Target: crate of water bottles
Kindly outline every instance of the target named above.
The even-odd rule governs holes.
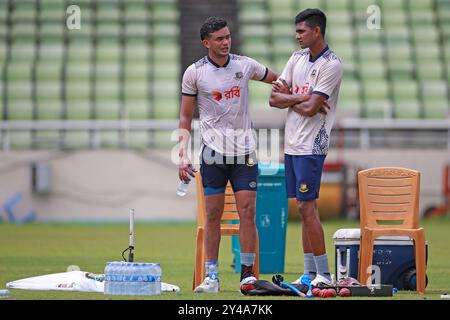
[[[107,262],[105,269],[105,285],[104,294],[111,295],[161,295],[161,281],[162,271],[159,263],[146,263],[124,262]]]

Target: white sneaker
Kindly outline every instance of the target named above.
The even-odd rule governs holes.
[[[197,293],[218,293],[219,291],[219,280],[212,280],[208,277],[206,277],[202,283],[198,286],[195,288],[194,292]]]
[[[319,287],[328,286],[333,286],[333,284],[332,280],[325,277],[323,275],[317,274],[316,278],[315,279],[311,281],[311,286]]]

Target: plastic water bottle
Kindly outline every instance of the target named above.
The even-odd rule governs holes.
[[[186,195],[189,184],[189,183],[184,181],[180,181],[180,183],[178,185],[176,192],[177,195],[182,197]]]
[[[107,262],[105,268],[104,272],[105,276],[104,290],[104,294],[111,294],[111,262]]]
[[[128,263],[124,263],[122,273],[122,281],[121,285],[122,287],[122,294],[125,295],[129,295],[130,293],[130,285],[131,283],[129,279],[130,279],[130,273],[132,272],[132,268],[130,264]]]
[[[142,263],[136,263],[135,266],[135,287],[134,294],[137,295],[143,295],[143,284],[144,278],[143,280],[144,275],[143,265]]]
[[[0,289],[0,298],[2,298],[7,299],[11,297],[11,295],[10,291],[6,289],[2,289],[1,291]]]
[[[113,293],[115,295],[120,295],[122,294],[121,281],[122,263],[120,262],[116,262],[114,268],[114,279],[113,284],[114,282]]]
[[[218,265],[216,264],[211,264],[209,267],[209,273],[210,283],[212,288],[217,288],[218,291],[219,282],[218,275]]]
[[[176,193],[177,193],[177,195],[182,197],[186,195],[189,183],[189,180],[188,182],[182,181],[180,181],[178,185]],[[192,164],[189,164],[189,169],[193,172],[195,171],[194,166],[193,168]]]
[[[119,277],[119,281],[118,285],[119,289],[118,295],[126,295],[126,285],[127,287],[126,275],[128,268],[128,263],[124,262],[120,262],[119,271],[118,270]]]
[[[136,275],[136,263],[132,263],[128,265],[127,276],[127,281],[126,288],[127,286],[126,294],[129,295],[134,295],[136,290],[135,273]]]
[[[152,283],[154,287],[153,291],[152,289],[153,294],[158,295],[162,294],[161,293],[161,287],[162,271],[161,267],[159,263],[155,263],[154,266],[154,280],[156,280]]]
[[[111,265],[111,277],[110,294],[112,295],[116,295],[117,293],[118,288],[117,287],[117,278],[118,264],[117,262],[113,262]]]

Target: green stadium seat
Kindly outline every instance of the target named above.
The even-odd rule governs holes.
[[[363,89],[365,100],[366,108],[366,113],[367,117],[372,118],[384,118],[389,116],[390,112],[390,107],[391,105],[389,101],[388,82],[381,80],[367,80],[363,82]]]
[[[28,120],[32,119],[32,98],[31,94],[32,88],[30,80],[14,81],[10,78],[7,89],[8,118],[11,120]]]
[[[414,25],[421,26],[429,26],[434,25],[435,19],[434,12],[432,11],[427,11],[423,9],[419,9],[415,10],[412,10],[410,13],[411,23],[414,27]]]
[[[271,86],[261,82],[257,81],[252,81],[249,83],[250,101],[250,105],[253,110],[258,110],[265,111],[269,110],[269,99],[271,91]]]
[[[44,0],[46,1],[41,1],[41,9],[40,16],[43,22],[44,21],[50,21],[53,23],[60,23],[64,21],[65,23],[65,18],[68,16],[66,12],[66,6],[65,6],[63,1],[51,0]],[[81,19],[85,19],[84,15],[82,15]]]
[[[246,4],[244,3],[240,6],[239,15],[239,20],[243,23],[264,23],[268,22],[269,18],[268,13],[269,13],[264,2],[259,3],[251,2]]]
[[[8,15],[8,2],[6,1],[1,1],[0,4],[0,25],[6,24],[6,22]]]
[[[108,62],[117,63],[119,60],[121,55],[121,51],[122,49],[119,42],[111,39],[112,40],[101,41],[98,43],[96,53],[96,59],[98,63],[104,63]]]
[[[374,59],[370,60],[366,58],[365,58],[357,68],[357,70],[363,79],[371,80],[375,79],[380,80],[385,79],[386,75],[386,66],[384,62],[381,58],[379,59]]]
[[[253,24],[249,24],[247,25],[242,25],[240,28],[240,33],[243,38],[254,38],[252,37],[266,38],[270,34],[270,30],[268,25],[262,24],[257,24],[259,25]]]
[[[282,38],[290,38],[295,39],[295,28],[294,24],[290,21],[284,20],[286,21],[276,21],[272,23],[271,28],[271,36],[275,38],[276,39],[281,37]]]
[[[145,98],[138,98],[134,97],[134,98],[126,100],[126,119],[135,120],[140,120],[144,119],[149,118],[150,114],[151,114],[150,110],[153,105],[149,103],[149,101]]]
[[[27,63],[31,63],[34,57],[35,53],[35,48],[34,43],[30,41],[26,41],[14,40],[10,49],[11,51],[11,60],[14,61],[22,61],[26,64]]]
[[[90,133],[86,131],[69,131],[64,134],[64,147],[67,149],[73,149],[88,148],[90,144]]]
[[[326,31],[331,31],[336,29],[334,28],[350,28],[351,24],[351,16],[349,11],[345,10],[330,10],[327,14],[327,26],[333,26]]]
[[[146,39],[150,34],[150,26],[149,26],[144,23],[140,22],[135,22],[137,23],[127,23],[125,27],[125,36],[128,42],[132,38],[136,38],[142,41],[142,39]]]
[[[412,58],[412,50],[409,43],[399,42],[388,42],[386,49],[387,56],[390,76],[393,79],[412,79],[414,76],[414,64]]]
[[[393,117],[393,114],[392,105],[389,100],[377,99],[375,100],[368,100],[365,105],[366,107],[366,112],[365,116],[366,118],[375,119],[388,119]]]
[[[154,61],[161,62],[166,62],[172,64],[177,64],[178,62],[179,57],[180,53],[179,47],[173,42],[165,42],[161,41],[153,44],[152,49],[150,48],[147,50],[152,50],[151,52],[153,56]]]
[[[425,109],[425,118],[445,119],[449,116],[450,112],[448,101],[448,87],[446,81],[424,81],[419,85],[423,93],[423,97]]]
[[[419,12],[417,11],[422,11],[426,13],[433,9],[433,0],[410,0],[408,1],[410,9]]]
[[[31,133],[29,132],[20,132],[12,131],[9,133],[10,143],[10,147],[13,149],[30,149],[31,147]]]
[[[393,93],[395,108],[395,112],[396,118],[419,118],[420,114],[420,106],[419,101],[418,86],[416,81],[410,81],[400,80],[398,81],[393,81]]]
[[[273,46],[274,46],[272,51],[275,56],[275,59],[284,59],[286,63],[286,60],[291,56],[293,52],[298,50],[301,48],[300,47],[298,43],[293,37],[289,38],[282,38],[276,37],[278,38],[273,39]]]
[[[412,35],[414,40],[417,44],[422,46],[426,46],[429,44],[438,43],[439,39],[439,35],[438,31],[434,25],[426,26],[422,24],[415,26],[411,29],[412,31]]]
[[[178,16],[179,14],[177,10],[177,6],[176,1],[171,1],[167,0],[169,1],[152,1],[151,8],[152,6],[152,13],[153,17],[159,21],[170,21],[175,22],[178,20]]]
[[[355,80],[351,79],[347,79],[342,81],[340,89],[339,97],[337,105],[337,113],[345,118],[349,117],[352,118],[356,118],[360,117],[361,107],[361,103],[359,95],[361,91],[359,82]]]
[[[297,0],[299,1],[294,1],[295,15],[302,10],[309,8],[320,8],[322,5],[322,1],[320,0]]]
[[[18,23],[20,24],[24,22],[31,22],[35,20],[36,18],[36,6],[35,1],[29,0],[23,0],[21,1],[16,1],[14,4],[14,8],[12,11],[12,17],[11,17],[14,24]]]
[[[352,28],[345,26],[344,27],[340,27],[332,28],[327,32],[326,37],[327,38],[331,40],[330,42],[334,44],[345,44],[351,47],[354,36],[354,32]]]
[[[273,22],[277,22],[277,21],[290,24],[292,27],[294,24],[294,18],[297,13],[294,9],[291,0],[268,0],[267,3],[268,9],[268,13]],[[241,1],[241,6],[245,6],[246,1]]]
[[[271,52],[270,48],[267,43],[262,42],[258,41],[252,41],[242,45],[242,51],[244,55],[251,57],[257,60],[261,57],[268,57]]]
[[[335,0],[331,1],[327,1],[326,3],[327,17],[331,12],[340,11],[349,11],[350,5],[350,1],[348,0]]]
[[[90,100],[91,91],[90,72],[90,67],[85,64],[80,65],[76,64],[69,64],[67,68],[67,75],[68,75],[66,84],[67,106],[67,115],[68,119],[79,120],[90,118],[91,101]]]
[[[39,62],[36,67],[36,87],[37,109],[37,115],[38,119],[54,119],[56,120],[61,118],[61,75],[61,68],[62,70],[61,60],[55,60],[47,59]]]
[[[421,62],[421,63],[417,65],[417,70],[418,78],[424,80],[439,80],[443,78],[443,69],[441,63],[438,61],[429,61],[425,62]]]

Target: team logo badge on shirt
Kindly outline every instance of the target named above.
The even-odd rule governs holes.
[[[247,161],[247,165],[248,167],[252,167],[256,164],[254,160],[252,159],[254,158],[249,158]]]
[[[239,72],[235,73],[235,78],[234,76],[235,80],[239,80],[243,78],[243,73],[242,72]]]
[[[257,183],[254,181],[253,181],[249,183],[249,186],[254,189],[255,187],[256,189]]]
[[[299,190],[301,193],[305,193],[309,191],[308,187],[306,183],[301,183],[300,186]]]

